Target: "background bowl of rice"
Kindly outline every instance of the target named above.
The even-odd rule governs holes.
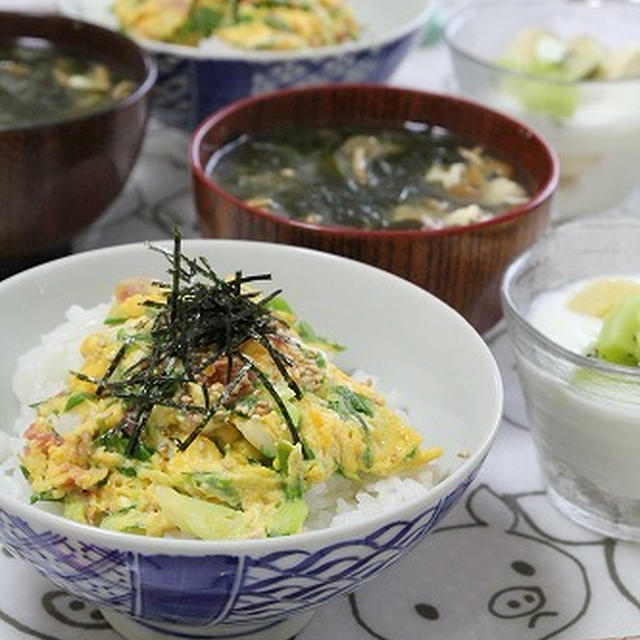
[[[444,446],[446,456],[417,475],[380,481],[352,496],[342,495],[340,487],[325,485],[309,497],[311,514],[306,532],[291,536],[256,540],[208,541],[143,537],[99,529],[66,520],[52,511],[29,504],[29,490],[18,471],[19,434],[28,420],[28,403],[59,389],[66,370],[76,366],[72,354],[81,334],[98,329],[117,281],[139,275],[167,279],[165,260],[143,244],[126,245],[80,254],[45,264],[0,283],[1,327],[4,351],[0,366],[0,543],[32,565],[62,589],[101,607],[108,620],[126,637],[137,639],[159,637],[219,637],[288,638],[304,626],[318,606],[352,591],[387,568],[439,523],[473,480],[494,439],[502,408],[502,388],[496,364],[482,339],[461,316],[427,292],[395,276],[359,262],[301,248],[246,241],[198,240],[183,243],[185,254],[207,257],[218,273],[248,272],[273,274],[272,288],[282,288],[289,303],[320,332],[348,347],[338,360],[345,369],[366,371],[398,406],[406,411],[410,423],[424,435],[424,444]]]
[[[344,0],[353,10],[361,29],[359,39],[335,45],[285,51],[245,50],[228,46],[212,37],[194,47],[137,38],[138,43],[152,55],[158,67],[158,77],[154,94],[154,113],[167,124],[189,130],[216,109],[237,99],[277,89],[335,82],[383,82],[392,74],[419,38],[437,3],[433,0],[403,0],[397,3],[386,0]],[[114,0],[58,0],[59,9],[66,15],[118,30],[118,22],[111,9]]]

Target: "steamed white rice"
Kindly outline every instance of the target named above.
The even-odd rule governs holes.
[[[22,434],[35,417],[35,411],[30,405],[59,392],[65,387],[69,370],[80,368],[81,362],[80,345],[85,337],[104,328],[102,321],[110,308],[107,303],[87,310],[75,305],[66,312],[66,321],[50,333],[43,335],[39,344],[20,357],[13,380],[13,389],[20,403],[20,411],[11,433],[0,431],[0,490],[28,502],[31,494],[30,486],[20,472],[18,455],[22,445]],[[304,528],[308,530],[326,528],[369,518],[425,495],[446,474],[433,462],[423,468],[384,479],[366,479],[359,485],[337,474],[324,483],[315,484],[305,493],[309,514]],[[388,403],[402,413],[402,399],[397,392],[386,393]],[[50,511],[58,509],[56,503],[38,503],[35,507]],[[359,380],[371,379],[375,386],[376,380],[363,372],[352,374]],[[57,431],[62,432],[75,428],[76,424],[58,424]]]

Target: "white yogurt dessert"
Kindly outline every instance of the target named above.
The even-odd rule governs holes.
[[[575,281],[562,287],[540,293],[532,302],[526,321],[553,343],[548,348],[527,353],[516,345],[517,363],[541,466],[549,482],[549,493],[558,507],[579,522],[606,534],[640,541],[640,366],[640,347],[636,339],[640,332],[640,277],[611,277]]]
[[[603,82],[593,86],[575,87],[580,94],[578,107],[570,116],[560,118],[528,109],[514,97],[499,91],[488,93],[483,100],[525,122],[551,143],[560,160],[560,181],[553,208],[553,222],[560,222],[580,216],[601,212],[619,203],[625,195],[631,192],[640,177],[640,80],[637,86],[606,86]],[[541,81],[529,84],[545,84]]]
[[[490,0],[460,9],[447,26],[446,37],[451,50],[458,87],[464,94],[525,122],[545,138],[557,152],[560,162],[560,182],[552,213],[552,222],[563,222],[574,217],[598,213],[620,204],[632,191],[640,177],[640,37],[635,27],[640,19],[640,8],[629,3],[586,3],[552,0],[533,3],[502,3]]]
[[[553,145],[560,159],[560,186],[556,202],[556,219],[565,219],[583,214],[601,211],[618,202],[622,194],[630,191],[640,175],[640,45],[608,46],[600,39],[582,32],[577,28],[562,34],[546,28],[534,26],[518,31],[498,61],[508,69],[523,75],[514,77],[505,76],[491,100],[499,107],[528,122]]]

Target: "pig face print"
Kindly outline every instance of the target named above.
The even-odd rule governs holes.
[[[526,531],[518,531],[516,513],[508,503],[485,486],[480,486],[469,496],[466,515],[471,516],[471,521],[435,530],[413,553],[379,580],[367,586],[352,598],[352,609],[358,623],[373,637],[382,640],[425,640],[457,637],[462,629],[466,640],[541,640],[554,637],[572,625],[585,610],[589,597],[589,587],[583,567],[571,554]]]

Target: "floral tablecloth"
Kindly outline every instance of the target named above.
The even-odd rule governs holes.
[[[640,546],[611,540],[578,527],[556,511],[545,496],[507,336],[500,325],[485,337],[498,360],[504,379],[506,396],[504,416],[497,441],[480,475],[462,502],[429,538],[392,569],[353,596],[321,608],[297,640],[544,640],[582,640],[640,634]],[[152,121],[143,153],[123,194],[98,222],[78,238],[73,249],[77,251],[124,242],[168,237],[177,222],[187,237],[198,236],[186,157],[187,135]],[[0,640],[117,640],[120,636],[110,629],[98,610],[60,591],[20,561],[4,552],[0,554]],[[441,45],[415,51],[392,79],[395,84],[438,89],[447,88],[449,61]],[[628,203],[629,213],[640,211],[640,195]]]

